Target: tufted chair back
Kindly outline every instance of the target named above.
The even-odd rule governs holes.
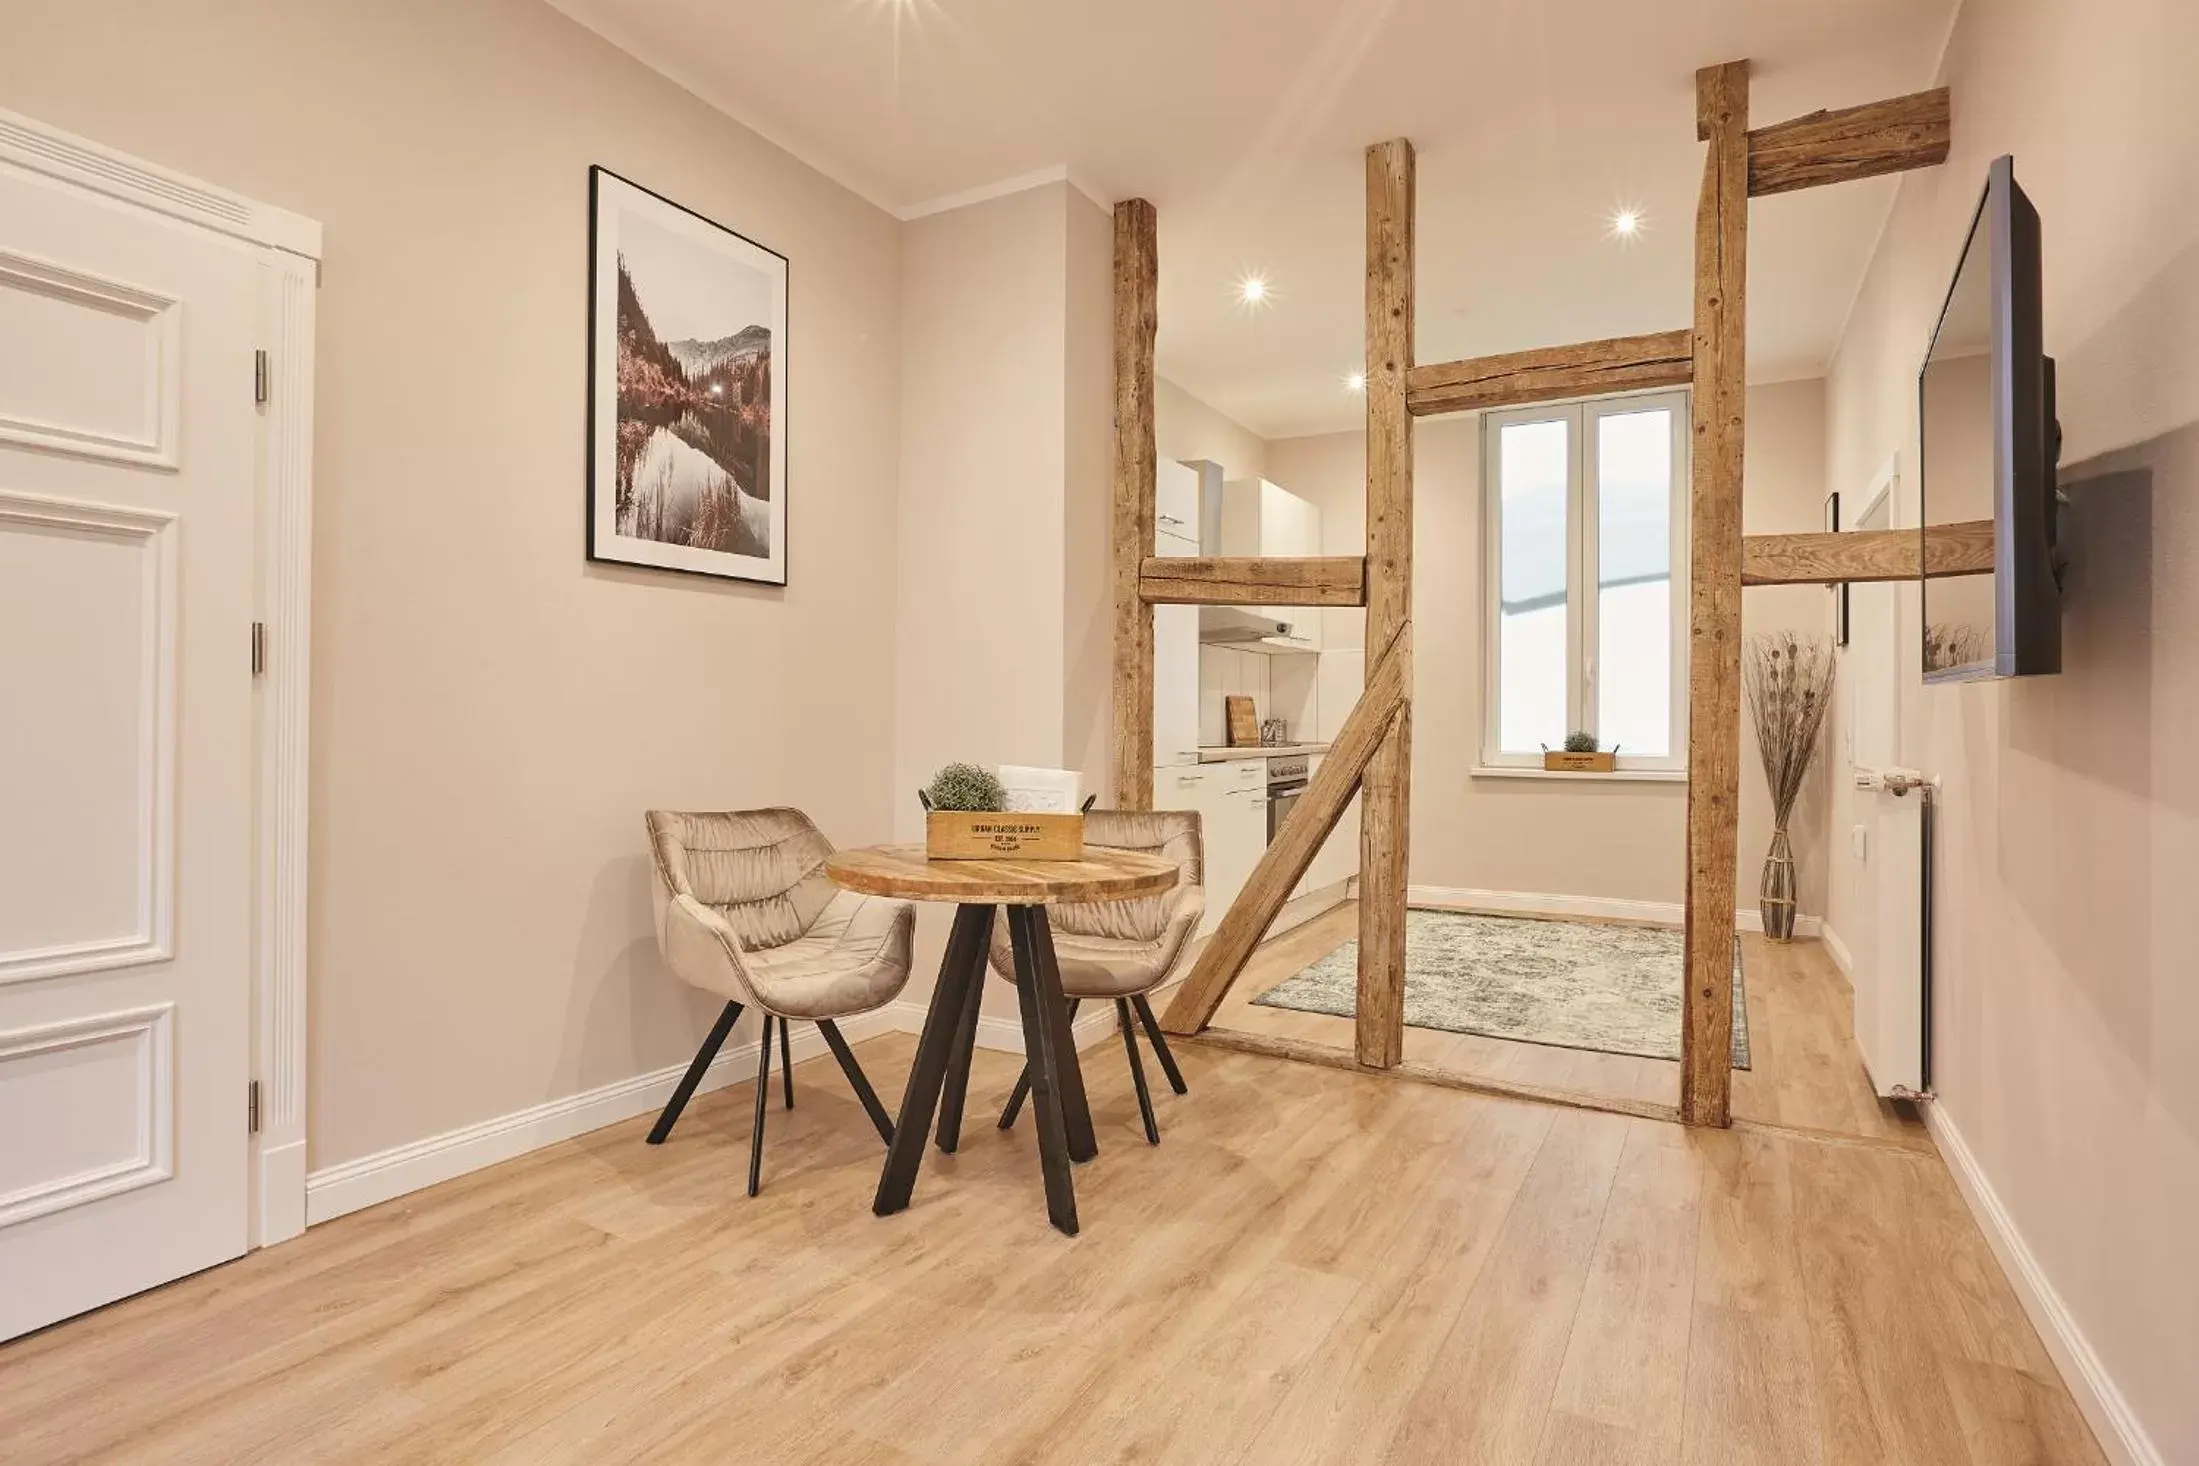
[[[668,897],[687,895],[721,915],[747,950],[765,950],[792,942],[810,928],[838,890],[822,869],[833,847],[806,815],[792,808],[700,813],[652,810],[645,816],[658,876],[659,914]]]
[[[1177,886],[1158,893],[1120,901],[1057,904],[1049,908],[1049,922],[1058,933],[1147,943],[1161,939],[1178,904],[1180,889],[1203,886],[1203,846],[1200,818],[1196,812],[1095,810],[1085,814],[1086,845],[1154,854],[1178,865]]]

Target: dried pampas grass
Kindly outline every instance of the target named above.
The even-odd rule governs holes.
[[[1778,631],[1748,637],[1742,667],[1745,698],[1755,730],[1762,763],[1774,804],[1775,827],[1786,828],[1817,748],[1827,715],[1835,677],[1835,653],[1828,639]]]

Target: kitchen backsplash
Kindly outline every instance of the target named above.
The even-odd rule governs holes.
[[[1281,718],[1288,723],[1292,739],[1302,741],[1314,738],[1317,724],[1317,664],[1322,658],[1312,655],[1269,655],[1218,645],[1200,646],[1199,740],[1202,746],[1222,746],[1227,743],[1224,698],[1235,694],[1252,696],[1260,719]]]

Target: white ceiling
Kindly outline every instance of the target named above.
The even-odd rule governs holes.
[[[1752,119],[1759,124],[1929,86],[1956,0],[917,0],[552,0],[618,45],[886,208],[910,216],[962,193],[1061,168],[1097,198],[1149,197],[1161,220],[1160,372],[1265,437],[1356,427],[1361,404],[1340,385],[1361,357],[1363,146],[1399,134],[1419,150],[1419,360],[1434,361],[1689,324],[1693,210],[1703,155],[1693,130],[1693,69],[1740,55],[1753,59]],[[1749,375],[1759,382],[1818,374],[1835,343],[1896,185],[1885,178],[1766,199],[1751,209]],[[1642,236],[1626,244],[1607,237],[1607,217],[1622,204],[1644,211]],[[1248,271],[1271,282],[1272,303],[1248,312],[1235,293]]]

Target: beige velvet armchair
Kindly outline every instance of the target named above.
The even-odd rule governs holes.
[[[648,1137],[649,1144],[662,1144],[745,1007],[763,1012],[747,1192],[758,1193],[774,1025],[778,1033],[786,1108],[794,1105],[788,1026],[794,1019],[814,1021],[882,1138],[890,1142],[893,1124],[835,1023],[896,1000],[910,976],[914,915],[909,903],[841,891],[823,872],[833,847],[806,815],[788,808],[700,813],[652,810],[644,817],[653,859],[654,910],[660,950],[675,973],[690,984],[726,999],[725,1006]]]
[[[1162,893],[1123,901],[1057,904],[1048,908],[1054,947],[1071,1018],[1084,999],[1114,1001],[1147,1140],[1158,1145],[1159,1135],[1136,1039],[1136,1025],[1142,1025],[1174,1093],[1182,1096],[1188,1090],[1151,1008],[1147,995],[1171,978],[1204,913],[1203,846],[1200,818],[1194,811],[1091,811],[1084,816],[1086,845],[1140,851],[1172,860],[1178,867],[1178,884]],[[1015,982],[1013,956],[1007,938],[996,930],[989,958],[996,975]],[[1001,1129],[1011,1128],[1030,1087],[1028,1068],[1017,1083],[998,1122]]]

